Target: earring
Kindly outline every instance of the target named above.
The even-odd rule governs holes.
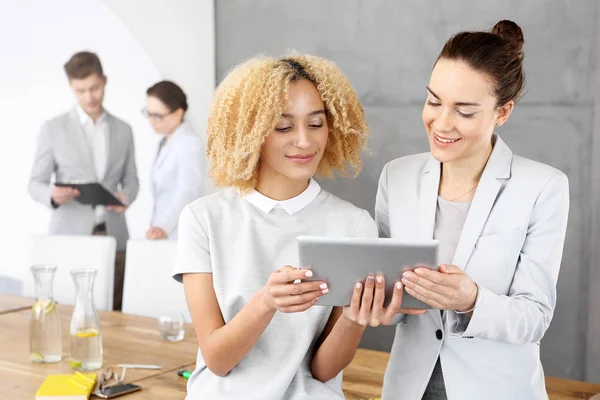
[[[495,125],[497,127],[501,126],[501,123],[500,122],[496,122]]]

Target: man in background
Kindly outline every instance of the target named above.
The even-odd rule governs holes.
[[[33,199],[51,208],[50,234],[110,235],[117,239],[117,257],[115,269],[115,294],[112,307],[120,311],[124,270],[124,253],[129,234],[124,213],[128,205],[135,200],[139,187],[134,152],[134,142],[131,127],[123,121],[108,113],[102,106],[107,79],[98,56],[90,52],[80,52],[73,55],[64,67],[69,82],[78,104],[67,113],[56,117],[44,123],[38,137],[37,147],[29,182],[29,192]],[[95,206],[85,205],[77,202],[78,191],[74,188],[54,186],[51,181],[53,175],[56,183],[97,182],[113,193],[126,206]]]

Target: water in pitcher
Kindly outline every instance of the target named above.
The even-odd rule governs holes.
[[[100,332],[94,329],[76,331],[71,337],[71,353],[70,364],[73,369],[80,370],[92,370],[101,369],[103,361],[102,346],[102,338]]]
[[[75,270],[71,272],[76,288],[76,298],[70,328],[70,347],[71,351],[70,364],[73,369],[85,371],[101,369],[103,361],[102,338],[100,327],[100,322],[98,314],[95,307],[93,295],[93,287],[96,274],[95,270],[83,269],[85,270]]]
[[[36,265],[30,268],[34,276],[36,297],[32,310],[29,327],[30,351],[30,361],[34,363],[54,363],[59,362],[62,358],[62,340],[60,323],[60,319],[52,293],[52,287],[54,275],[57,268],[55,265]]]

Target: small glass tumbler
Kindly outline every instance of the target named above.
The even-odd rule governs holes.
[[[171,342],[177,342],[183,340],[185,334],[184,325],[185,322],[183,314],[173,313],[175,314],[168,314],[158,317],[159,334],[163,340]]]

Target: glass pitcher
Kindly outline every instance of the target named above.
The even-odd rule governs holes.
[[[70,332],[70,364],[73,369],[83,371],[100,369],[102,367],[103,359],[102,339],[98,314],[94,303],[93,292],[93,287],[96,274],[96,270],[86,269],[81,270],[73,270],[71,274],[73,278],[76,289],[76,295],[74,311],[71,319]]]
[[[30,268],[34,276],[35,288],[35,302],[32,308],[29,328],[30,342],[30,360],[34,363],[54,363],[59,362],[62,358],[62,339],[61,334],[60,319],[52,293],[54,275],[57,268],[55,265],[35,265]]]

